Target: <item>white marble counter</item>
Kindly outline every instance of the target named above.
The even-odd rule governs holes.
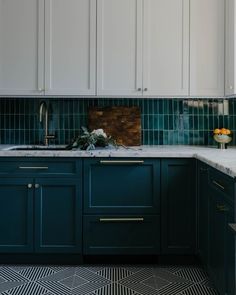
[[[80,151],[82,150],[65,151],[45,150],[41,151],[23,150],[19,151],[7,150],[14,146],[0,145],[0,157],[73,157],[77,158],[102,157],[109,157],[148,158],[196,158],[206,163],[224,173],[232,177],[236,177],[236,148],[230,148],[226,150],[221,150],[212,147],[186,146],[148,146],[132,147],[127,149],[123,148],[115,149],[116,148],[108,149],[99,149],[91,151]]]

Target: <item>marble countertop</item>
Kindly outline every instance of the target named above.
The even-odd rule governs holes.
[[[112,148],[106,149],[106,148],[89,151],[73,150],[71,151],[41,150],[34,151],[30,150],[22,150],[18,151],[9,149],[13,147],[12,145],[0,145],[0,157],[76,157],[88,158],[93,157],[106,157],[150,158],[195,158],[204,162],[224,173],[232,177],[236,177],[236,147],[225,150],[220,150],[214,147],[194,146],[145,146],[125,148],[117,148],[119,149]]]

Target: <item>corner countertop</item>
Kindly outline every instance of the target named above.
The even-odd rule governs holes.
[[[106,148],[89,151],[74,150],[70,151],[40,150],[35,151],[29,150],[21,151],[7,150],[14,145],[0,145],[0,157],[63,157],[86,158],[102,157],[103,158],[115,157],[142,158],[195,158],[204,162],[222,172],[232,177],[236,177],[236,147],[232,147],[226,150],[220,150],[215,147],[193,146],[154,146],[145,146],[114,149],[116,148]]]

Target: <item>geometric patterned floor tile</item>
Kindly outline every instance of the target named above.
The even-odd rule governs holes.
[[[29,282],[27,283],[22,285],[11,289],[7,292],[11,295],[19,295],[26,294],[41,295],[45,294],[49,291],[48,290],[41,286],[36,282]]]
[[[25,282],[29,280],[23,276],[10,268],[11,267],[2,267],[0,270],[0,276],[1,278],[7,280],[5,281],[20,282]]]
[[[195,266],[147,265],[108,265],[64,266],[56,266],[50,265],[46,266],[28,265],[0,265],[0,295],[219,295],[213,287],[206,272],[199,267]]]
[[[117,283],[112,283],[94,291],[95,295],[110,295],[108,294],[117,295],[135,295],[135,291],[132,290],[124,286]]]
[[[2,283],[0,285],[0,292],[2,295],[2,292],[9,290],[15,287],[20,286],[24,284],[24,282],[18,282],[20,281],[13,282],[10,281]]]
[[[73,289],[77,287],[86,283],[88,283],[88,281],[84,279],[79,277],[76,275],[69,277],[64,279],[60,281],[60,283],[66,286],[71,289]]]
[[[19,273],[28,279],[32,281],[38,280],[38,279],[49,276],[50,275],[55,273],[56,272],[47,267],[29,267],[31,268],[27,268],[20,271]]]
[[[159,295],[159,291],[151,287],[145,285],[139,282],[122,282],[121,284],[126,287],[130,289],[136,291],[134,292],[140,294],[145,295]]]
[[[160,295],[176,295],[182,292],[194,284],[191,282],[174,282],[176,283],[171,283],[168,285],[158,290],[159,294]]]
[[[149,278],[146,280],[142,281],[142,285],[143,284],[155,289],[159,289],[170,284],[170,282],[166,280],[159,277],[154,276],[150,278]]]
[[[114,282],[121,280],[128,277],[134,273],[129,270],[124,268],[118,267],[106,267],[96,273],[103,277]]]
[[[195,267],[197,268],[184,268],[176,272],[175,271],[175,276],[176,275],[196,283],[200,282],[204,280],[208,277],[207,273],[202,269],[199,267]]]
[[[215,289],[204,286],[200,284],[196,284],[194,285],[189,288],[188,288],[181,293],[184,295],[195,295],[193,294],[198,295],[219,295],[219,294]]]

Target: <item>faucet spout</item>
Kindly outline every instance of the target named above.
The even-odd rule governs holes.
[[[45,135],[44,137],[44,141],[45,145],[49,145],[49,139],[53,139],[56,137],[53,135],[49,135],[49,112],[47,103],[44,101],[43,100],[40,104],[39,111],[39,120],[41,124],[43,121],[43,114],[44,116],[44,121],[45,119],[44,128]]]

